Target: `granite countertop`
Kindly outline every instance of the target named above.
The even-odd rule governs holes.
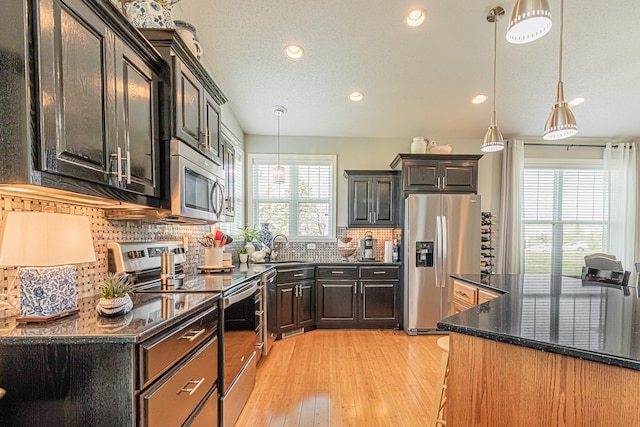
[[[442,320],[437,325],[441,329],[527,347],[633,369],[640,370],[640,301],[639,288],[604,285],[564,276],[534,275],[494,275],[487,277],[476,275],[451,275],[457,279],[490,289],[506,293],[502,296]]]
[[[75,343],[108,342],[140,342],[198,312],[216,304],[222,295],[219,291],[196,293],[135,293],[132,298],[134,303],[133,310],[127,314],[111,318],[99,316],[94,308],[99,300],[99,294],[78,300],[79,313],[71,316],[50,322],[33,324],[17,323],[14,317],[0,319],[0,345],[21,344],[29,343],[31,344],[66,341]],[[215,273],[215,276],[231,288],[260,275],[274,266],[268,265],[251,264],[247,265],[236,265],[232,273]]]

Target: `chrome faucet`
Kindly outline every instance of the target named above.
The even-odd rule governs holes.
[[[272,251],[270,255],[270,260],[275,260],[278,254],[278,253],[275,249],[275,242],[277,238],[281,237],[285,240],[286,244],[285,248],[289,249],[289,242],[287,237],[283,234],[277,234],[272,238],[271,243],[271,247]]]
[[[273,247],[277,238],[280,237],[284,238],[286,244],[285,248],[289,249],[289,242],[287,237],[283,234],[276,234],[272,239],[271,245],[273,249]]]

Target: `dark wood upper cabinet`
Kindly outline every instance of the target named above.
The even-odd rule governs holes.
[[[392,162],[391,167],[402,171],[402,189],[405,195],[416,192],[478,193],[478,161],[483,155],[445,155],[423,154],[399,154]]]
[[[116,98],[118,107],[117,111],[122,113],[117,115],[118,131],[118,146],[124,154],[126,166],[124,172],[126,176],[121,182],[126,189],[144,194],[155,196],[160,196],[159,174],[159,139],[157,97],[158,78],[148,66],[125,44],[121,41],[117,41],[116,46]]]
[[[223,138],[221,146],[221,157],[223,161],[222,164],[225,176],[225,182],[224,195],[225,199],[224,203],[225,209],[225,217],[230,218],[235,216],[235,150],[233,145],[227,138]]]
[[[67,2],[75,7],[72,12],[66,3],[56,0],[43,0],[38,3],[38,24],[40,36],[38,52],[35,52],[40,64],[39,71],[41,103],[42,170],[100,183],[108,183],[111,169],[110,153],[115,153],[117,141],[116,128],[115,72],[115,35],[94,13],[80,2]]]
[[[159,160],[160,140],[158,100],[163,81],[167,78],[169,67],[155,50],[110,2],[91,0],[8,1],[5,14],[15,17],[14,25],[0,25],[0,51],[11,51],[23,68],[8,68],[9,62],[0,62],[0,71],[10,88],[20,84],[30,89],[13,93],[8,108],[21,112],[20,118],[27,123],[25,133],[6,119],[0,119],[0,126],[8,132],[18,131],[3,141],[7,156],[0,160],[2,182],[14,185],[34,185],[57,190],[156,207],[160,207]]]
[[[180,139],[219,165],[224,161],[221,150],[220,127],[220,108],[227,100],[211,77],[174,30],[158,29],[143,29],[142,33],[158,50],[163,57],[171,66],[171,104],[169,108],[173,117],[171,136]]]
[[[399,207],[400,203],[399,196],[399,173],[395,171],[347,170],[343,173],[348,181],[348,227],[394,227],[399,225]]]

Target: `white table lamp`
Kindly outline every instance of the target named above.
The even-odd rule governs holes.
[[[88,217],[84,216],[41,212],[6,212],[3,227],[0,231],[0,266],[18,266],[20,283],[20,316],[17,320],[23,322],[41,322],[55,319],[78,312],[76,286],[76,268],[73,264],[92,262],[96,260]]]

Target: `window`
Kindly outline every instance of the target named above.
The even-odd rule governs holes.
[[[608,246],[609,208],[608,178],[601,161],[585,160],[573,163],[569,162],[557,165],[527,160],[523,171],[522,190],[522,234],[524,245],[524,269],[527,274],[549,274],[580,275],[586,254],[605,251]]]
[[[280,164],[285,170],[285,179],[283,184],[274,184],[273,169],[279,164],[276,155],[265,155],[249,154],[250,169],[248,210],[250,214],[248,222],[254,224],[269,223],[274,235],[281,233],[290,238],[299,238],[319,240],[331,239],[335,238],[335,169],[336,157],[325,155],[280,155]]]

